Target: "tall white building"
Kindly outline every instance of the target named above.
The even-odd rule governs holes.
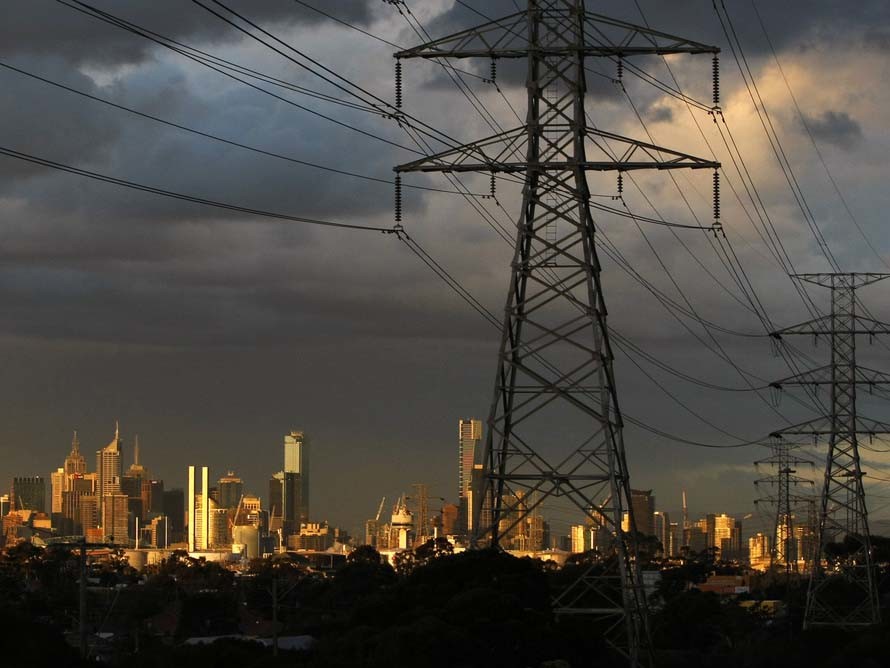
[[[189,552],[209,549],[211,544],[210,537],[210,523],[203,520],[210,515],[209,501],[209,467],[201,467],[200,494],[196,490],[198,483],[195,466],[191,465],[188,468],[188,494],[187,503],[188,525],[188,546]]]
[[[96,493],[98,505],[98,516],[105,536],[114,536],[114,543],[127,543],[129,539],[126,504],[121,505],[115,498],[121,495],[122,459],[122,442],[118,423],[116,423],[114,439],[105,447],[97,451],[97,482]]]
[[[309,465],[309,454],[310,446],[309,441],[304,432],[294,430],[284,436],[284,462],[282,492],[283,515],[282,520],[284,530],[286,535],[298,532],[300,525],[309,521],[309,484],[310,480]]]

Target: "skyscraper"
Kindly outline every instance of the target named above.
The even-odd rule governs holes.
[[[67,478],[64,468],[59,468],[50,474],[51,486],[51,515],[58,515],[62,514],[63,496],[65,491],[67,491]]]
[[[284,437],[284,473],[282,498],[283,514],[282,518],[285,535],[298,532],[301,523],[309,522],[309,441],[302,431],[292,431]]]
[[[76,429],[73,435],[71,450],[64,463],[64,470],[66,475],[70,476],[79,474],[82,475],[86,473],[86,463],[85,459],[79,450],[79,441]]]
[[[482,437],[482,423],[480,419],[459,419],[459,432],[458,503],[460,511],[459,518],[459,531],[465,535],[472,531],[473,493],[473,475],[476,452]]]
[[[210,543],[210,522],[204,520],[210,516],[209,509],[210,500],[209,493],[209,467],[201,467],[200,495],[196,491],[197,483],[195,466],[189,465],[188,470],[188,548],[190,552],[209,549]]]
[[[654,524],[655,502],[655,498],[652,494],[652,490],[632,490],[630,500],[632,507],[637,532],[646,536],[655,535]]]
[[[114,439],[105,447],[97,451],[97,485],[96,492],[99,508],[99,521],[106,536],[113,536],[116,543],[126,543],[128,539],[126,501],[121,507],[121,502],[112,498],[122,496],[121,488],[122,470],[122,441],[120,437],[119,424],[116,423]],[[117,516],[123,511],[123,519]]]
[[[234,471],[228,471],[227,475],[218,479],[219,507],[229,510],[235,510],[241,500],[243,493],[243,482],[241,478],[236,476]]]
[[[283,501],[283,490],[284,472],[277,472],[269,479],[269,501],[270,531],[278,531],[282,529]]]
[[[45,512],[45,479],[40,476],[35,476],[31,477],[14,477],[11,492],[11,501],[13,510],[30,510],[38,512]]]

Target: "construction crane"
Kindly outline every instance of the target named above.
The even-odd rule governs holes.
[[[375,522],[379,522],[380,516],[382,512],[385,502],[386,498],[387,497],[383,496],[379,505],[375,518]]]

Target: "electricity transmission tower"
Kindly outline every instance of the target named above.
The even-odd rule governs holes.
[[[764,502],[775,507],[775,518],[771,540],[770,563],[771,567],[782,567],[787,574],[798,572],[798,561],[811,555],[801,554],[798,548],[798,533],[803,544],[809,536],[810,520],[809,508],[813,500],[811,496],[791,492],[801,485],[813,485],[813,481],[796,475],[797,471],[794,467],[802,464],[813,465],[812,461],[798,457],[795,452],[800,446],[775,438],[770,445],[771,456],[758,461],[754,465],[769,465],[775,470],[773,474],[755,481],[758,488],[762,485],[770,486],[775,492],[755,500],[755,505]],[[803,531],[798,531],[795,522],[795,510],[802,510],[808,520],[803,526]]]
[[[890,274],[856,273],[797,274],[793,278],[831,289],[831,314],[772,333],[777,340],[786,335],[827,335],[831,342],[831,359],[828,365],[787,378],[772,385],[829,386],[831,403],[828,415],[776,432],[772,436],[809,435],[816,439],[828,437],[828,449],[820,507],[815,554],[812,562],[803,627],[826,626],[846,627],[878,624],[880,620],[876,575],[873,558],[858,442],[859,434],[890,434],[890,425],[858,416],[856,406],[856,389],[858,385],[877,386],[890,384],[890,375],[856,365],[856,335],[890,334],[890,326],[857,313],[856,289],[887,278]]]
[[[625,655],[632,667],[648,661],[649,651],[645,601],[640,577],[629,482],[603,294],[586,172],[695,168],[718,169],[718,163],[589,127],[585,110],[585,60],[591,56],[617,60],[642,54],[717,53],[717,48],[584,11],[584,0],[529,0],[524,11],[395,54],[395,58],[526,58],[527,115],[524,125],[396,167],[397,176],[407,172],[482,172],[504,180],[521,182],[523,189],[487,436],[481,458],[482,473],[473,508],[476,544],[500,547],[505,536],[549,498],[567,502],[614,540],[604,557],[553,600],[557,613],[591,615],[607,644]],[[397,61],[397,99],[401,99],[400,65]],[[628,515],[631,531],[622,531],[623,515]]]

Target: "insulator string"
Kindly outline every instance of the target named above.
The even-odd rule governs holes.
[[[396,174],[394,181],[395,190],[394,213],[395,222],[399,224],[402,220],[402,191],[401,174]]]
[[[712,61],[712,67],[713,101],[714,107],[719,107],[720,101],[719,57],[715,55]]]
[[[400,60],[397,60],[395,66],[395,105],[398,109],[402,107],[402,64]]]

